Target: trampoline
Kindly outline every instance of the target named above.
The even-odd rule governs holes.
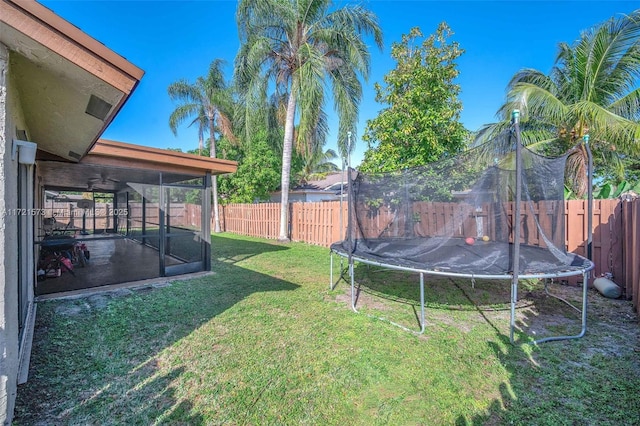
[[[580,309],[561,299],[581,313],[581,330],[578,334],[544,337],[534,343],[583,337],[586,331],[587,294],[589,271],[595,266],[591,260],[591,155],[588,145],[588,137],[568,151],[556,156],[540,155],[521,145],[518,112],[514,111],[511,127],[486,144],[430,165],[394,172],[369,174],[350,172],[347,232],[345,239],[331,245],[331,289],[334,285],[334,254],[348,261],[346,269],[341,268],[340,278],[350,281],[352,309],[357,313],[354,268],[355,262],[392,269],[418,273],[420,278],[420,334],[425,332],[425,312],[424,293],[425,277],[430,275],[456,278],[507,280],[511,282],[510,314],[510,342],[514,343],[515,311],[518,300],[518,284],[520,279],[545,279],[545,291],[552,296],[547,287],[548,279],[560,279],[573,276],[582,276],[582,295]],[[565,171],[568,158],[581,153],[587,153],[588,203],[588,239],[585,244],[586,257],[565,250]]]

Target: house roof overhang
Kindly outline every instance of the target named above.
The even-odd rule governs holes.
[[[78,163],[72,163],[56,161],[38,161],[38,168],[44,186],[48,188],[85,191],[93,187],[91,183],[98,182],[93,189],[116,192],[124,189],[132,183],[142,183],[152,185],[160,184],[160,174],[162,174],[162,183],[173,183],[202,177],[207,173],[214,175],[233,173],[237,168],[237,162],[207,157],[107,140],[99,139],[88,154]]]
[[[25,122],[28,139],[38,144],[39,154],[65,161],[77,162],[85,156],[122,107],[144,74],[142,70],[39,3],[31,0],[0,0],[0,43],[9,48],[9,82],[16,89]]]

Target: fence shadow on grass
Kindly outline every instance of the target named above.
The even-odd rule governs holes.
[[[299,288],[296,284],[238,266],[239,260],[271,251],[286,250],[282,246],[215,236],[212,257],[215,274],[187,281],[176,282],[165,288],[146,288],[94,295],[86,298],[47,301],[39,304],[28,382],[19,386],[15,414],[15,424],[151,424],[155,422],[181,424],[203,424],[207,421],[192,410],[193,404],[182,389],[178,398],[179,378],[185,375],[186,365],[167,365],[165,350],[176,352],[175,344],[206,325],[208,330],[216,330],[216,318],[254,293],[290,291]],[[215,351],[216,336],[213,332],[207,339],[211,344],[208,351]]]
[[[278,251],[284,251],[290,249],[285,245],[278,245],[275,241],[272,245],[263,242],[244,239],[233,238],[232,234],[212,235],[211,243],[212,247],[212,256],[214,264],[211,269],[216,270],[215,263],[223,262],[233,264],[263,253]]]

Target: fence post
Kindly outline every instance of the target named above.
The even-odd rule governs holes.
[[[622,213],[623,251],[622,249],[624,266],[623,273],[624,285],[627,299],[633,299],[636,312],[640,307],[639,295],[640,289],[640,267],[638,264],[638,258],[640,255],[640,226],[637,221],[640,221],[640,198],[630,201],[622,201]]]

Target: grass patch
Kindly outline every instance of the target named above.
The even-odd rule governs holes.
[[[516,346],[508,344],[508,284],[478,281],[473,288],[468,281],[427,280],[427,330],[423,336],[414,335],[377,318],[383,317],[416,330],[417,276],[357,266],[356,276],[361,289],[358,305],[364,315],[353,314],[349,306],[350,295],[344,282],[329,292],[329,250],[297,243],[286,244],[225,234],[212,237],[213,275],[149,291],[130,291],[73,300],[51,301],[39,304],[29,382],[19,387],[15,424],[344,424],[355,425],[396,424],[572,424],[615,425],[634,424],[640,411],[640,364],[638,350],[640,326],[627,301],[612,301],[591,293],[589,332],[584,339],[544,344],[540,348],[529,345],[531,332],[572,330],[580,319],[571,311],[542,296],[536,283],[523,284],[517,322],[523,331]],[[569,299],[580,292],[574,288],[561,288]]]

